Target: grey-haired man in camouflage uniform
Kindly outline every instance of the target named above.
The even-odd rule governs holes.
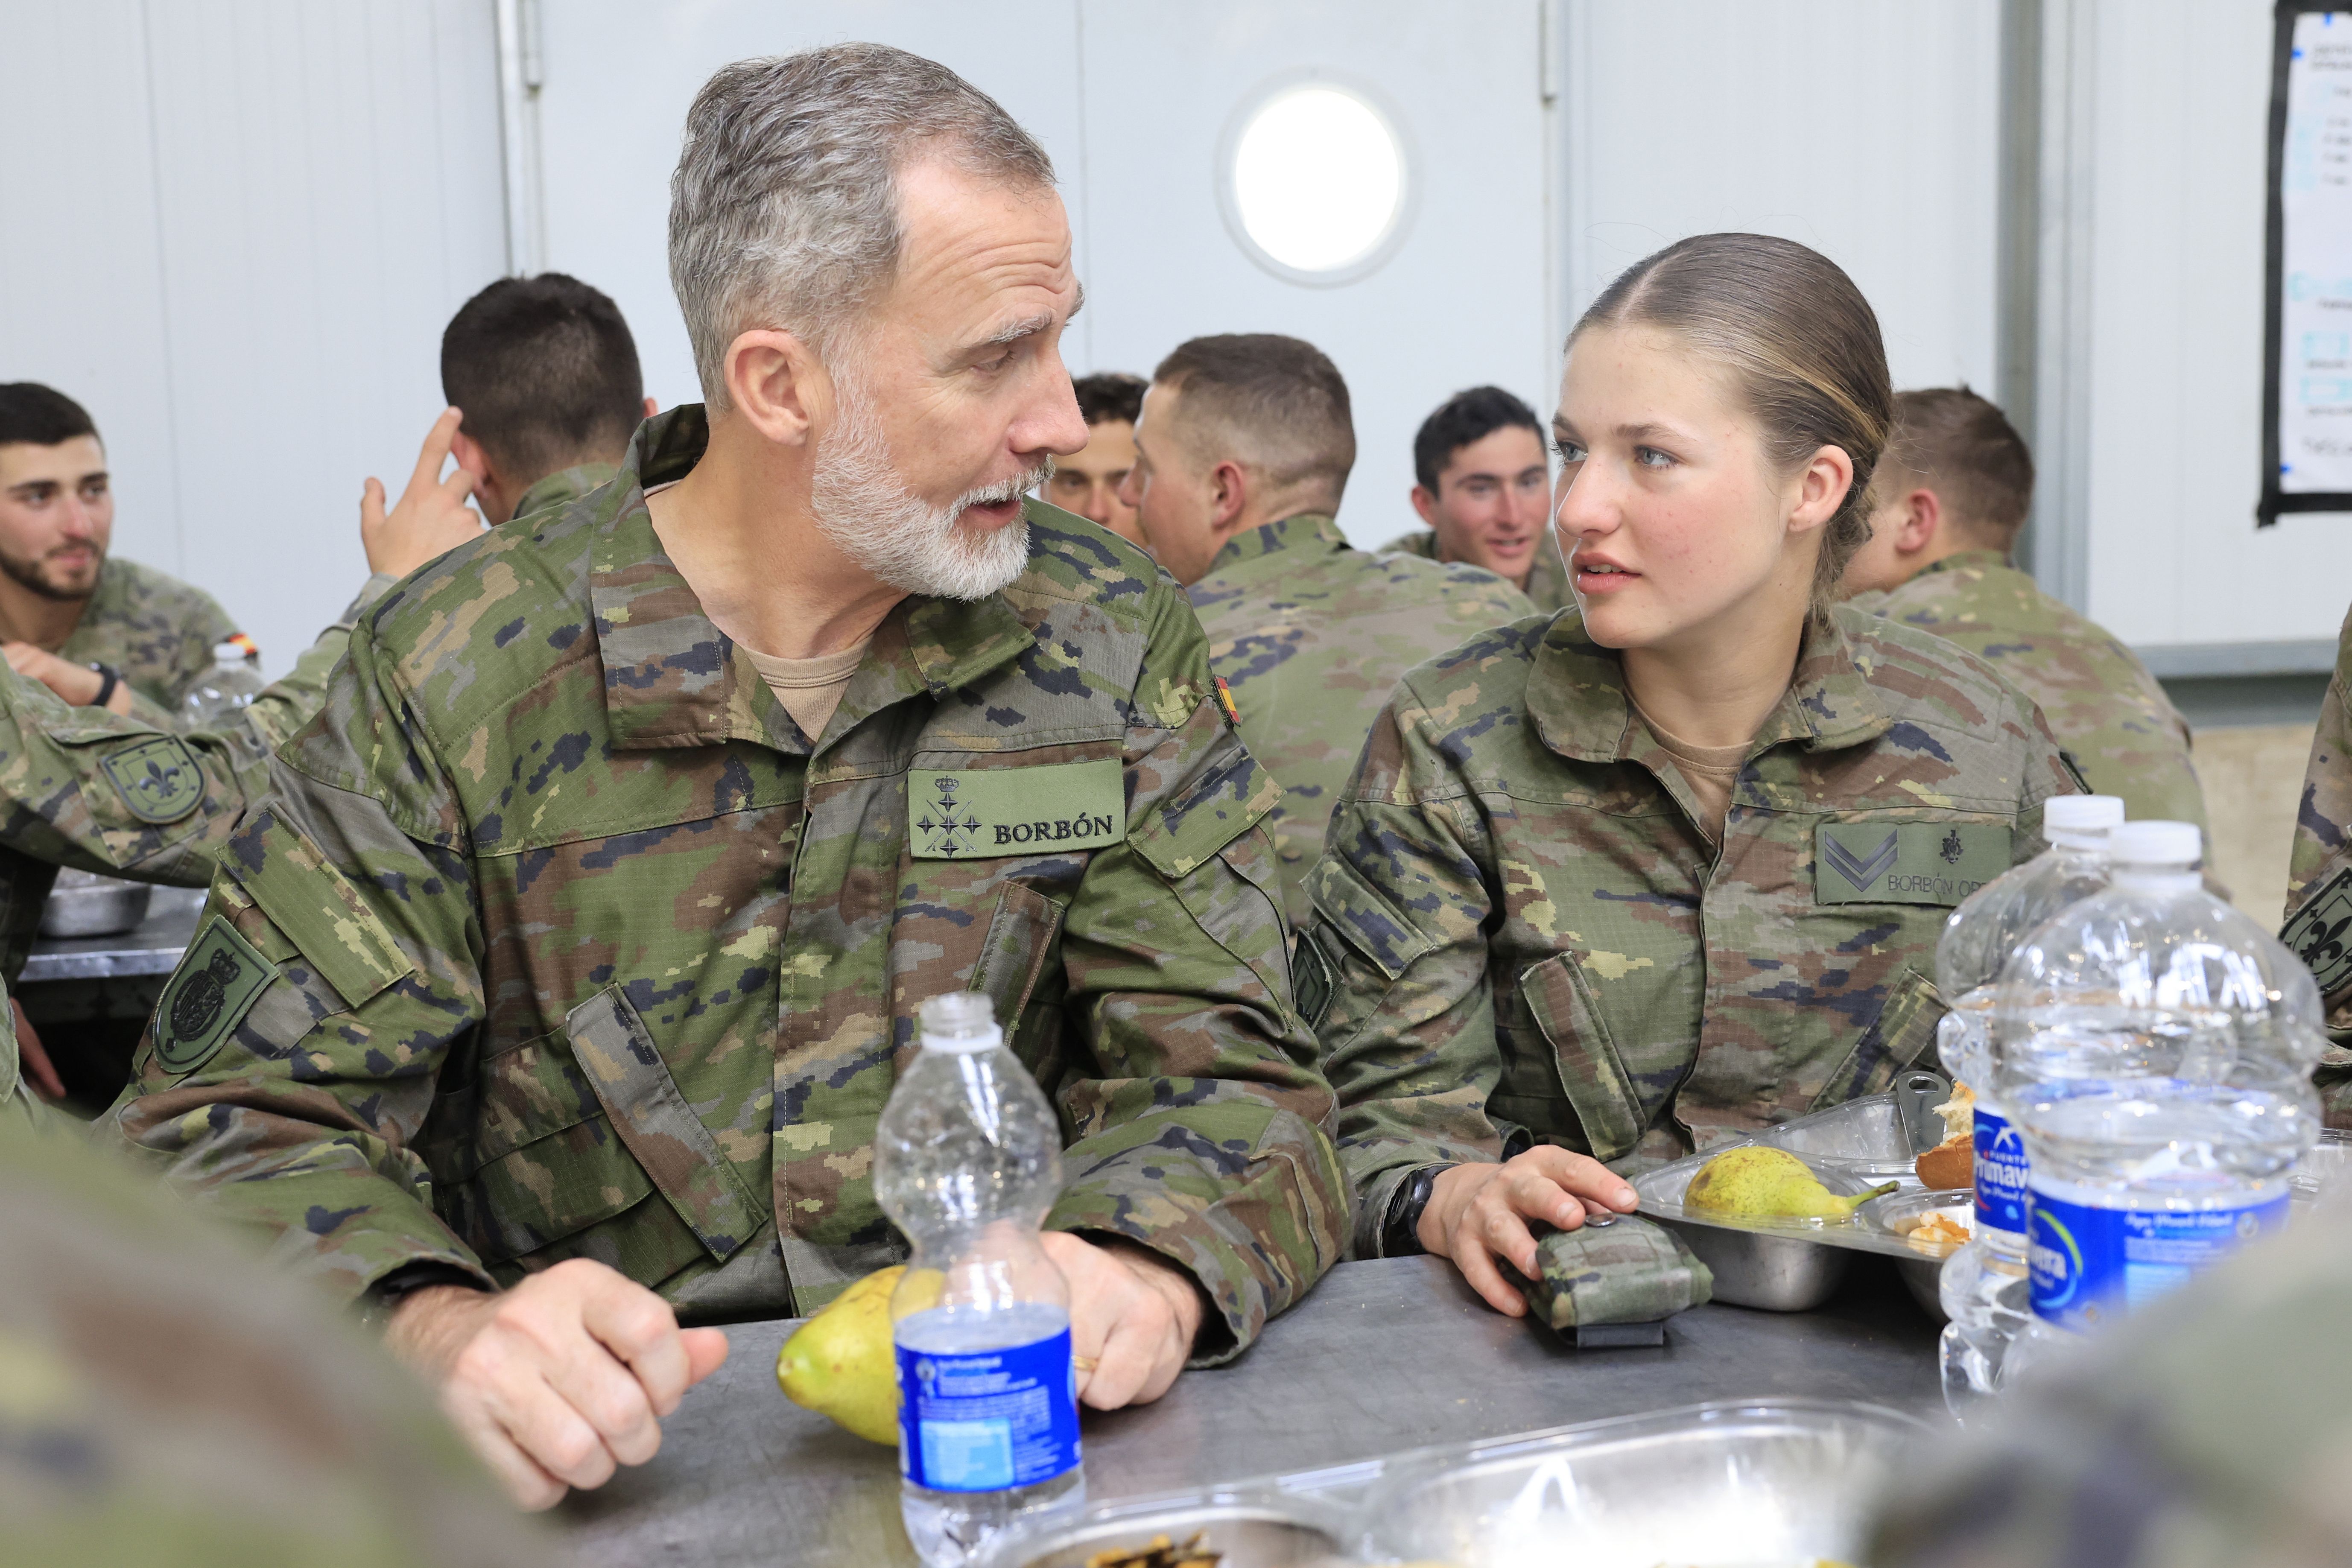
[[[1284,795],[1269,822],[1281,860],[1287,919],[1302,929],[1313,917],[1303,882],[1321,853],[1326,825],[1374,722],[1404,670],[1529,611],[1525,595],[1483,568],[1353,550],[1333,519],[1356,453],[1348,390],[1337,366],[1307,342],[1271,333],[1202,337],[1180,346],[1157,368],[1137,430],[1138,458],[1122,488],[1160,563],[1185,584],[1209,639],[1212,668],[1225,683],[1251,753],[1279,780]]]
[[[1338,1258],[1348,1214],[1311,1037],[1290,1005],[1277,866],[1262,822],[1278,796],[1215,700],[1203,636],[1181,593],[1129,544],[1022,496],[1085,433],[1056,346],[1080,295],[1045,154],[998,106],[940,67],[881,46],[846,45],[722,69],[692,106],[672,206],[671,264],[711,408],[687,406],[645,424],[613,486],[444,557],[362,621],[320,720],[283,752],[277,790],[228,846],[205,923],[163,1000],[118,1129],[225,1209],[278,1236],[278,1255],[384,1313],[393,1347],[443,1381],[444,1404],[520,1500],[538,1505],[651,1456],[664,1415],[725,1352],[723,1335],[687,1321],[809,1311],[905,1250],[874,1199],[872,1135],[926,997],[982,991],[1064,1119],[1066,1181],[1045,1245],[1068,1281],[1082,1397],[1099,1407],[1156,1397],[1186,1363],[1232,1357]]]

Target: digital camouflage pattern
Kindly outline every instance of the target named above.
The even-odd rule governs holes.
[[[2315,1076],[2331,1126],[2352,1126],[2352,615],[2340,631],[2337,661],[2322,703],[2298,807],[2282,940],[2311,968],[2327,1006],[2330,1044]]]
[[[35,939],[44,903],[59,866],[169,886],[204,887],[213,879],[215,854],[247,805],[267,793],[271,752],[316,715],[355,617],[393,583],[378,574],[285,678],[265,689],[231,726],[182,733],[137,716],[64,704],[45,686],[0,668],[0,981],[15,984]]]
[[[0,994],[0,1142],[16,1134],[51,1131],[53,1112],[37,1096],[24,1076],[21,1054],[14,1024],[15,1009],[7,1005],[5,994]]]
[[[2335,1342],[2352,1296],[2352,1213],[2323,1198],[2317,1211],[2117,1323],[2031,1385],[2005,1389],[1991,1425],[1901,1466],[1863,1560],[1882,1568],[2315,1568],[2352,1562],[2352,1510],[2347,1508],[2342,1459],[2352,1447],[2352,1360],[2313,1349]]]
[[[1527,1293],[1531,1312],[1556,1330],[1613,1323],[1654,1322],[1712,1300],[1712,1272],[1675,1232],[1634,1215],[1588,1222],[1574,1231],[1552,1231],[1538,1241],[1538,1274]]]
[[[2075,762],[2093,791],[2123,798],[2129,820],[2181,820],[2206,827],[2204,797],[2191,761],[2189,727],[2139,658],[2105,630],[2048,594],[1997,551],[1970,551],[1945,557],[1892,591],[1855,595],[1852,604],[1944,638],[1992,664],[2040,706],[2052,731]]]
[[[1371,1256],[1397,1184],[1424,1164],[1503,1158],[1532,1139],[1590,1153],[1629,1174],[1713,1142],[1882,1089],[1930,1047],[1943,1007],[1932,982],[1934,948],[1948,910],[1983,879],[2040,851],[2041,802],[2076,786],[2032,704],[1989,666],[1925,634],[1843,608],[1808,632],[1790,686],[1752,742],[1715,849],[1696,825],[1694,792],[1627,701],[1619,656],[1588,640],[1574,611],[1500,629],[1407,675],[1373,732],[1311,877],[1316,954],[1332,973],[1328,1008],[1300,953],[1302,1006],[1318,1020],[1328,1074],[1341,1099],[1340,1147],[1359,1194],[1358,1248]],[[1939,872],[1903,868],[1922,826]],[[1855,882],[1900,883],[1880,900],[1847,899]]]
[[[241,1568],[530,1568],[559,1560],[547,1536],[518,1517],[435,1409],[429,1393],[331,1308],[201,1223],[155,1185],[66,1137],[30,1133],[0,1105],[0,1560],[12,1564],[235,1564]]]
[[[1321,852],[1326,824],[1376,718],[1403,671],[1461,644],[1481,630],[1516,621],[1529,613],[1528,599],[1503,579],[1472,565],[1442,565],[1402,553],[1372,554],[1352,549],[1330,517],[1303,514],[1244,531],[1229,541],[1189,594],[1208,638],[1212,668],[1228,683],[1250,752],[1282,784],[1282,800],[1268,821],[1281,862],[1286,914],[1301,929],[1312,919],[1303,881]]]
[[[569,468],[545,476],[528,488],[519,500],[512,518],[520,519],[567,505],[581,499],[614,479],[620,471],[617,464],[590,463]]]
[[[1548,614],[1574,605],[1572,584],[1560,550],[1556,529],[1547,526],[1543,531],[1524,589],[1524,595],[1537,611]],[[1435,531],[1423,530],[1402,536],[1379,548],[1381,552],[1404,553],[1433,561],[1438,558]]]
[[[666,1295],[687,1320],[812,1311],[905,1248],[873,1198],[872,1135],[926,997],[966,987],[990,994],[1013,1048],[1055,1098],[1070,1145],[1053,1226],[1133,1237],[1189,1269],[1218,1309],[1197,1348],[1211,1361],[1234,1352],[1337,1259],[1347,1230],[1345,1183],[1323,1129],[1334,1104],[1290,998],[1277,868],[1262,822],[1278,796],[1213,700],[1205,643],[1183,595],[1139,552],[1092,525],[1033,501],[1029,570],[985,601],[905,600],[883,621],[825,732],[812,742],[702,609],[653,532],[642,489],[689,472],[709,439],[701,408],[688,405],[641,426],[621,479],[570,508],[489,531],[408,579],[359,625],[320,720],[280,755],[277,795],[250,815],[225,852],[206,916],[238,933],[174,975],[113,1125],[229,1215],[278,1236],[278,1255],[349,1295],[404,1265],[435,1262],[505,1284],[572,1256],[597,1258]],[[1035,792],[1033,821],[988,821],[936,784],[1017,770]],[[1081,851],[1057,835],[1051,806],[1119,813],[1118,842]],[[166,1029],[186,1074],[167,1070],[153,1042]],[[269,977],[240,1004],[249,962]]]
[[[212,647],[237,633],[238,626],[208,593],[152,567],[110,556],[103,563],[97,586],[76,627],[57,653],[70,663],[101,662],[115,667],[139,700],[132,716],[161,727],[177,727],[180,703],[189,688],[213,666]]]

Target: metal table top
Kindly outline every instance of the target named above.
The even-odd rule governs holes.
[[[1858,1260],[1842,1293],[1819,1311],[1790,1316],[1710,1304],[1675,1318],[1665,1348],[1574,1351],[1542,1329],[1491,1312],[1441,1260],[1406,1258],[1342,1264],[1239,1362],[1211,1372],[1187,1372],[1157,1405],[1084,1418],[1089,1499],[1097,1502],[1355,1461],[1425,1445],[1475,1439],[1712,1400],[1801,1394],[1862,1399],[1926,1413],[1941,1409],[1934,1324],[1914,1305],[1888,1264]],[[776,1352],[796,1322],[737,1325],[729,1363],[680,1405],[656,1459],[562,1505],[554,1516],[586,1564],[916,1563],[899,1524],[896,1451],[858,1439],[783,1399],[772,1378]]]
[[[35,944],[19,981],[19,985],[44,982],[168,974],[177,966],[194,935],[207,892],[205,889],[154,886],[148,912],[142,923],[130,931],[109,936],[72,939],[40,938]]]

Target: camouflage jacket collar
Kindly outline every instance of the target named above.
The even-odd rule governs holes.
[[[612,480],[619,470],[609,463],[584,463],[544,476],[528,489],[519,500],[512,516],[519,518],[576,500]]]
[[[1380,547],[1382,552],[1407,553],[1435,561],[1438,557],[1435,531],[1432,529],[1425,529],[1401,536]]]
[[[1991,550],[1971,550],[1959,552],[1942,558],[1924,568],[1918,575],[1924,576],[1943,572],[1973,568],[1980,570],[2014,570],[2004,552]]]
[[[1572,606],[1553,617],[1536,652],[1527,688],[1527,702],[1539,737],[1551,751],[1575,760],[1597,763],[1622,762],[1653,749],[1645,731],[1634,726],[1620,653],[1591,641],[1583,631],[1580,616]],[[1790,686],[1750,742],[1749,756],[1785,742],[1801,742],[1810,750],[1832,750],[1863,743],[1886,732],[1892,722],[1856,663],[1853,646],[1834,621],[1813,621],[1806,631]]]
[[[1308,512],[1297,514],[1238,532],[1227,541],[1212,563],[1207,575],[1219,574],[1242,563],[1294,549],[1328,553],[1346,551],[1352,548],[1330,515]]]
[[[1034,636],[1001,594],[974,603],[909,595],[892,609],[878,627],[824,736],[809,737],[800,730],[751,663],[709,617],[653,529],[644,492],[688,473],[709,446],[704,407],[686,404],[641,425],[605,501],[611,521],[596,538],[589,590],[604,670],[606,709],[614,744],[625,751],[750,740],[785,752],[805,754],[882,709],[927,690],[935,697],[964,686],[1035,647]]]

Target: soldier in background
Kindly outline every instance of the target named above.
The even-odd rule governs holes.
[[[645,394],[634,337],[614,301],[600,290],[563,273],[498,279],[467,300],[444,330],[440,364],[445,400],[463,415],[449,447],[487,521],[493,526],[580,498],[613,479],[637,424],[656,411]],[[371,478],[362,508],[383,506],[383,487]]]
[[[2331,1045],[2315,1074],[2331,1125],[2352,1125],[2352,616],[2348,616],[2339,634],[2338,657],[2319,712],[2294,833],[2283,940],[2311,969],[2327,1007]]]
[[[1321,852],[1325,826],[1374,721],[1403,671],[1530,611],[1526,597],[1490,571],[1351,548],[1334,519],[1356,453],[1348,389],[1335,364],[1313,346],[1291,337],[1255,334],[1194,338],[1157,367],[1138,435],[1139,458],[1127,488],[1155,555],[1187,589],[1208,637],[1211,667],[1225,681],[1252,754],[1281,782],[1284,795],[1272,819],[1289,921],[1302,927],[1312,914],[1302,882]]]
[[[154,568],[109,554],[115,502],[103,444],[89,414],[71,398],[46,385],[28,382],[0,384],[0,653],[18,673],[43,680],[69,703],[107,707],[158,726],[173,726],[188,688],[213,668],[214,645],[241,636],[236,624],[210,595]]]
[[[2114,636],[2044,592],[2008,557],[2031,505],[2035,470],[2027,447],[1997,406],[1964,387],[1908,391],[1896,395],[1896,429],[1871,491],[1873,537],[1850,563],[1843,584],[1856,605],[1945,638],[1990,661],[2033,699],[2093,790],[2123,798],[2130,818],[2183,820],[2205,826],[2204,798],[2191,762],[2189,729],[2145,664]]]
[[[1903,1467],[1862,1561],[1885,1568],[2326,1568],[2352,1561],[2352,1512],[2344,1505],[2343,1457],[2352,1447],[2352,1359],[2307,1352],[2337,1335],[2352,1294],[2352,1213],[2330,1192],[2314,1213],[2113,1326],[2041,1377],[2006,1390],[1991,1422]]]
[[[982,991],[1072,1140],[1045,1248],[1067,1280],[1081,1399],[1100,1409],[1158,1398],[1185,1366],[1233,1358],[1339,1258],[1348,1213],[1311,1035],[1291,1006],[1277,863],[1261,824],[1280,793],[1226,721],[1192,607],[1139,550],[1024,495],[1086,437],[1057,343],[1079,292],[1046,154],[997,104],[939,65],[880,45],[847,44],[723,68],[693,101],[672,194],[670,266],[707,397],[641,426],[617,479],[576,504],[452,551],[359,623],[320,718],[280,753],[273,788],[230,840],[202,925],[158,1006],[135,1084],[104,1128],[376,1320],[519,1500],[543,1507],[656,1451],[661,1421],[727,1352],[715,1322],[811,1312],[905,1249],[874,1196],[872,1136],[926,998]]]
[[[1414,437],[1416,481],[1411,502],[1429,528],[1397,539],[1382,548],[1447,563],[1465,562],[1493,572],[1520,589],[1538,611],[1553,612],[1573,602],[1558,540],[1550,526],[1550,473],[1541,423],[1525,402],[1499,387],[1481,386],[1459,392],[1429,416]]]
[[[1082,516],[1135,544],[1149,548],[1131,505],[1123,499],[1123,485],[1136,460],[1136,428],[1147,384],[1139,377],[1121,373],[1099,373],[1076,378],[1073,384],[1080,412],[1087,427],[1087,444],[1077,453],[1056,458],[1044,491],[1045,499],[1065,510]]]

